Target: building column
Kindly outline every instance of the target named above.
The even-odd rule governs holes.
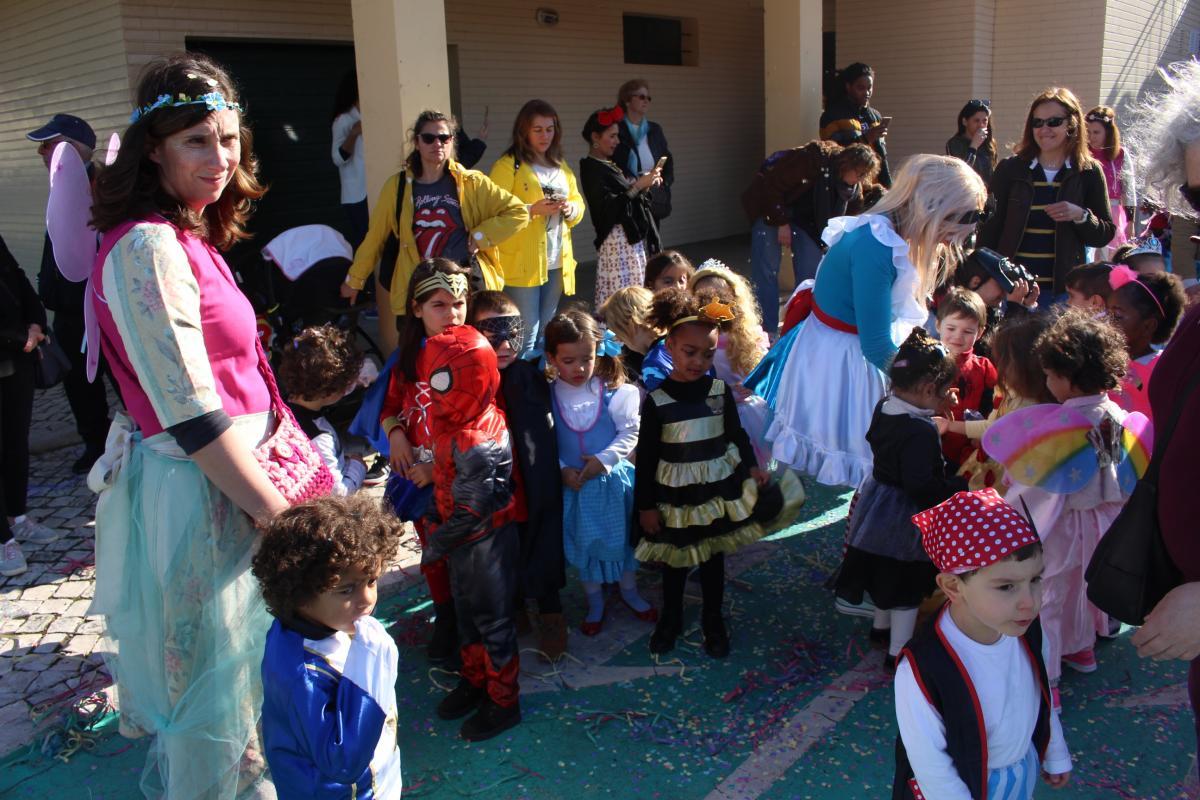
[[[407,151],[406,134],[420,112],[429,107],[450,113],[449,75],[444,0],[422,0],[420,4],[405,0],[352,0],[354,42],[365,151],[368,201],[373,208],[384,182],[397,171]]]
[[[817,137],[821,106],[822,60],[822,0],[764,0],[765,154],[791,147],[799,146]]]

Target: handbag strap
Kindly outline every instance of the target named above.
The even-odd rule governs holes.
[[[1200,370],[1197,370],[1190,379],[1184,390],[1178,398],[1169,421],[1161,433],[1155,430],[1151,461],[1142,480],[1153,485],[1157,484],[1159,467],[1165,455],[1166,445],[1172,435],[1187,402],[1200,383]]]
[[[256,334],[255,341],[258,358],[258,367],[260,374],[267,386],[271,402],[271,408],[277,419],[282,419],[284,415],[290,414],[290,409],[286,406],[279,389],[273,372],[261,341],[261,337]]]

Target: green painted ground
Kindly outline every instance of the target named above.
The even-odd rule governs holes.
[[[419,651],[426,612],[420,587],[386,601],[379,616],[396,625],[401,645],[400,738],[405,768],[406,797],[439,798],[704,798],[748,759],[756,759],[726,785],[725,798],[877,798],[889,796],[895,728],[888,685],[865,645],[867,621],[835,615],[822,582],[840,555],[846,494],[813,489],[802,521],[729,568],[745,570],[730,580],[725,603],[733,635],[733,656],[721,663],[708,659],[700,652],[698,631],[651,675],[637,678],[655,666],[645,646],[650,627],[615,608],[605,634],[592,641],[572,636],[572,651],[588,663],[586,669],[570,662],[557,676],[531,653],[523,653],[524,723],[509,734],[482,745],[469,745],[456,738],[457,724],[437,721],[432,710],[441,695]],[[1063,686],[1064,724],[1077,768],[1073,779],[1057,798],[1174,798],[1193,763],[1195,743],[1184,690],[1184,665],[1139,662],[1125,636],[1099,647],[1100,671],[1092,676],[1066,675]],[[32,759],[0,765],[0,798],[64,797],[109,800],[134,798],[146,744],[130,746],[109,730],[93,752],[83,752],[64,764]],[[578,619],[583,601],[577,586],[567,588],[568,617]],[[643,575],[643,589],[656,598],[659,578],[650,571]],[[794,743],[821,729],[811,747],[797,758]],[[772,763],[781,777],[772,783],[759,778]],[[842,710],[830,712],[830,687],[836,701]],[[453,676],[432,675],[448,686]]]

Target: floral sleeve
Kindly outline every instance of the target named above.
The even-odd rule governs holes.
[[[148,223],[136,225],[120,239],[107,257],[103,273],[103,292],[132,367],[162,426],[166,428],[223,408],[216,388],[202,332],[199,286],[185,253],[170,226]]]

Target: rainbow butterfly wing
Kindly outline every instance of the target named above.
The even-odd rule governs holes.
[[[986,432],[982,441],[985,452],[1003,465],[1013,480],[1057,494],[1069,494],[1083,489],[1097,472],[1097,459],[1088,435],[1093,426],[1085,416],[1069,408],[1057,405],[1045,404],[1014,411],[998,419]]]
[[[1126,493],[1131,493],[1137,481],[1144,476],[1148,468],[1152,452],[1153,442],[1153,426],[1151,420],[1145,415],[1139,412],[1132,412],[1123,421],[1120,441],[1121,457],[1118,463],[1117,479],[1121,490]]]

